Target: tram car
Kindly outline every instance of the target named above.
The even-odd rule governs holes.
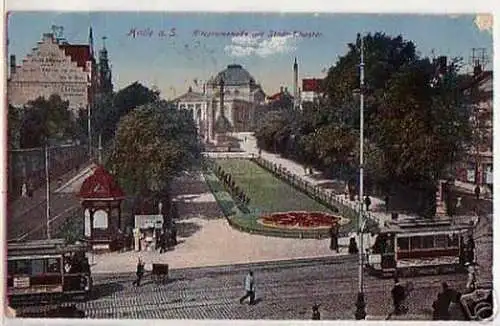
[[[54,239],[52,240],[40,240],[24,242],[9,243],[7,254],[7,295],[10,302],[15,303],[27,300],[31,302],[43,301],[47,299],[53,300],[57,297],[66,299],[79,297],[87,299],[91,293],[92,281],[90,267],[86,254],[89,246],[85,243],[68,244],[62,239]]]
[[[366,266],[370,274],[381,276],[392,276],[397,275],[401,276],[421,274],[437,274],[457,272],[465,272],[464,260],[466,240],[471,231],[471,224],[455,224],[449,219],[430,220],[424,219],[403,219],[387,221],[376,237],[374,245],[367,252]]]

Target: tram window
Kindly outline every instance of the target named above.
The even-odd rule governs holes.
[[[44,265],[44,260],[42,259],[33,259],[31,262],[31,269],[32,275],[39,275],[44,273],[45,272]]]
[[[422,248],[425,249],[430,249],[434,247],[434,237],[432,236],[424,236],[420,239],[422,239]]]
[[[410,246],[411,250],[420,249],[422,248],[422,244],[421,242],[422,238],[419,236],[415,236],[417,237],[411,237],[410,244]]]
[[[25,260],[16,260],[18,261],[14,261],[15,265],[15,274],[22,274],[29,275],[30,273],[30,266],[29,261]]]
[[[409,238],[398,238],[397,241],[398,250],[402,250],[405,251],[409,250]]]
[[[8,263],[8,274],[11,275],[15,274],[16,272],[16,261],[9,260]]]
[[[59,273],[60,271],[60,260],[56,258],[51,258],[47,260],[47,272],[50,273]]]
[[[457,247],[459,246],[459,242],[458,235],[456,234],[452,234],[448,235],[448,247]]]
[[[439,234],[435,236],[435,247],[438,248],[446,248],[447,244],[447,235],[443,234]]]

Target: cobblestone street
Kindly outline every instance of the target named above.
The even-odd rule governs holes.
[[[318,302],[321,306],[322,319],[353,319],[354,303],[357,290],[357,259],[353,256],[257,264],[251,266],[256,278],[256,292],[257,304],[253,306],[239,304],[238,299],[243,293],[243,278],[250,265],[236,265],[219,267],[171,270],[170,279],[166,284],[157,284],[147,274],[142,285],[137,288],[132,285],[134,278],[133,273],[95,276],[94,286],[95,294],[91,300],[77,304],[78,308],[84,311],[88,318],[218,319],[310,319],[311,305]],[[402,280],[413,282],[415,288],[408,300],[410,309],[409,313],[421,319],[430,319],[432,302],[440,290],[441,282],[446,281],[454,288],[462,291],[465,284],[465,277],[462,273],[445,275],[420,277]],[[393,279],[379,279],[368,275],[365,280],[367,311],[369,316],[386,316],[391,309],[390,291],[393,285]]]

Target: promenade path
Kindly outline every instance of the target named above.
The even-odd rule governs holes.
[[[453,217],[456,222],[465,223],[474,222],[475,226],[474,233],[474,237],[476,241],[476,260],[478,264],[477,271],[478,280],[488,282],[492,280],[493,242],[493,215],[490,208],[491,200],[482,200],[484,214],[479,219],[477,216],[467,215],[455,216]],[[333,192],[337,199],[355,209],[359,209],[359,201],[351,202],[345,199],[343,193],[345,186],[341,181],[321,178],[321,172],[313,170],[312,174],[306,174],[303,166],[289,159],[284,158],[279,155],[262,150],[260,154],[263,158],[278,165],[280,165],[291,172],[314,185],[320,186],[327,185],[324,189],[329,194]],[[370,208],[370,214],[376,218],[380,224],[391,219],[391,214],[385,212],[385,201],[374,196],[370,196],[372,204]],[[259,155],[259,150],[253,133],[233,133],[233,136],[239,139],[242,147],[248,154]],[[415,216],[404,214],[398,214],[401,219]],[[356,235],[350,234],[349,237]],[[345,237],[342,241],[346,241]]]
[[[91,268],[93,273],[135,272],[137,260],[140,256],[145,263],[146,271],[151,270],[153,263],[168,264],[170,269],[216,266],[231,264],[242,264],[262,262],[325,257],[336,255],[347,255],[348,238],[340,240],[341,249],[340,253],[332,252],[329,248],[329,240],[279,238],[248,234],[234,229],[228,224],[213,195],[207,185],[202,174],[198,172],[193,172],[175,180],[172,190],[179,212],[180,217],[176,222],[178,233],[178,245],[172,250],[161,254],[157,251],[126,252],[101,254],[90,257]]]

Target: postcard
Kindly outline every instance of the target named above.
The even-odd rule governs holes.
[[[90,12],[10,11],[7,20],[8,217],[6,221],[6,314],[15,318],[64,318],[130,320],[220,320],[331,321],[376,320],[387,321],[490,320],[494,317],[493,282],[493,15],[483,14],[417,14],[197,12],[147,12],[95,11]]]

